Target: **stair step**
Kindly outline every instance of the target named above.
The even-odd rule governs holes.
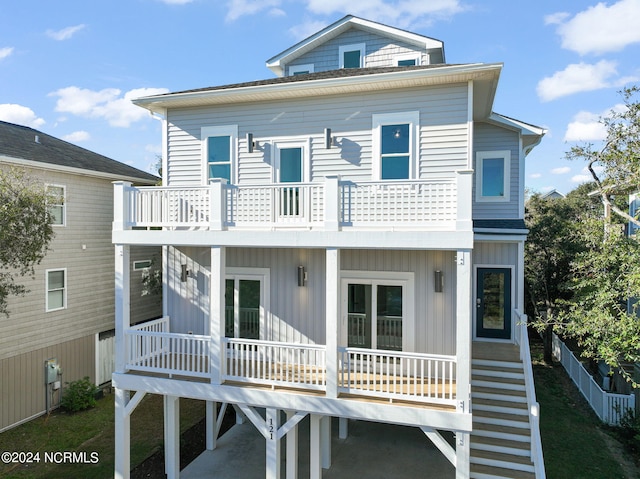
[[[501,468],[478,464],[471,464],[471,469],[470,478],[473,479],[535,479],[535,473],[524,471],[519,471]]]
[[[496,424],[486,423],[475,423],[474,421],[473,426],[472,437],[487,437],[512,441],[530,443],[531,437],[530,429],[518,428]]]
[[[471,456],[471,464],[480,464],[514,470],[535,473],[534,466],[529,457],[511,455],[497,452],[478,450],[474,450]]]
[[[507,361],[501,361],[481,359],[471,359],[472,367],[489,368],[515,369],[523,370],[523,362]]]
[[[471,394],[473,400],[482,399],[486,399],[494,401],[505,401],[523,403],[527,403],[526,390],[511,390],[507,393],[505,389],[497,390],[490,387],[476,386],[472,387]]]
[[[491,411],[500,413],[524,416],[528,416],[528,410],[526,402],[511,401],[508,396],[505,396],[498,400],[473,397],[473,411]]]
[[[490,411],[474,410],[473,415],[473,423],[480,424],[492,424],[505,426],[522,429],[529,429],[530,425],[528,420],[528,416],[515,415],[511,414],[506,414]]]
[[[485,436],[477,436],[472,433],[470,446],[472,450],[479,450],[499,452],[507,454],[521,456],[531,458],[531,446],[529,442],[514,441],[510,440]]]
[[[472,387],[484,387],[488,388],[505,390],[522,391],[526,391],[525,386],[523,381],[522,383],[516,382],[509,382],[509,380],[502,380],[502,378],[473,377],[471,383]]]
[[[513,370],[481,368],[472,367],[472,377],[479,376],[495,378],[502,378],[522,380],[524,383],[524,374],[521,369],[520,372]]]

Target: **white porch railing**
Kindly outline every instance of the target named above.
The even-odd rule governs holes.
[[[540,406],[536,399],[534,380],[530,351],[527,324],[527,316],[514,309],[516,320],[516,327],[520,333],[515,335],[516,339],[519,344],[520,358],[523,364],[525,385],[529,418],[531,438],[531,457],[535,470],[536,479],[545,479],[546,475],[544,463],[540,430]]]
[[[553,337],[553,350],[555,359],[560,361],[566,371],[590,405],[598,417],[604,422],[610,425],[619,425],[621,419],[628,409],[634,410],[635,406],[635,397],[633,394],[627,395],[611,393],[602,390],[591,374],[587,371],[571,350],[554,334]]]
[[[309,389],[325,390],[326,355],[324,346],[263,341],[233,338],[224,338],[227,362],[224,379],[232,381]]]
[[[368,182],[341,181],[336,178],[327,178],[325,182],[252,185],[230,185],[223,181],[216,181],[205,187],[133,187],[129,182],[116,182],[114,192],[114,230],[145,227],[216,229],[274,229],[281,228],[328,229],[353,228],[454,230],[459,227],[471,230],[471,176],[462,172],[455,177],[436,180],[403,180]]]
[[[339,348],[339,358],[340,362],[338,392],[395,399],[455,405],[456,395],[456,356],[433,355],[354,348]]]

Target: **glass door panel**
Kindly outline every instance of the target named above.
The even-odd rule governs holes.
[[[279,183],[298,183],[302,182],[302,159],[303,153],[301,147],[294,147],[290,148],[283,148],[279,149]],[[279,212],[281,217],[297,217],[301,215],[300,190],[300,186],[283,186],[278,189]]]
[[[377,349],[400,351],[402,350],[402,286],[393,286],[377,285]]]
[[[479,268],[477,272],[477,293],[476,304],[477,312],[476,317],[477,333],[479,337],[510,339],[511,335],[511,270],[506,268]]]
[[[372,311],[371,306],[371,285],[359,284],[349,284],[348,287],[348,347],[371,348],[372,344],[371,339],[371,324],[372,320],[371,315]]]
[[[259,339],[260,327],[260,280],[250,280],[240,279],[239,284],[239,337],[247,339]]]

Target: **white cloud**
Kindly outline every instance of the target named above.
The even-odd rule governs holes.
[[[566,174],[570,172],[571,170],[571,168],[567,166],[563,167],[558,167],[551,170],[551,174],[557,175]]]
[[[582,55],[589,54],[602,54],[608,52],[620,51],[631,44],[640,42],[640,2],[636,0],[621,0],[609,6],[605,3],[601,2],[584,10],[565,22],[566,17],[557,22],[557,32],[561,38],[563,48],[574,51]]]
[[[74,143],[79,143],[84,141],[88,141],[91,138],[89,133],[85,131],[77,131],[70,134],[63,136],[63,140]]]
[[[544,24],[546,25],[557,24],[561,24],[566,18],[570,17],[570,13],[564,12],[558,12],[553,14],[547,15],[544,18]]]
[[[613,87],[618,87],[635,80],[630,77],[618,77],[617,67],[617,63],[612,61],[602,60],[595,64],[590,64],[582,62],[578,64],[570,64],[563,70],[555,73],[550,77],[543,78],[537,85],[537,93],[542,101],[550,101],[565,96],[580,92],[591,91],[604,88]]]
[[[45,123],[44,119],[38,117],[30,108],[16,104],[0,104],[0,120],[34,128],[40,128]]]
[[[293,38],[300,39],[306,38],[324,28],[327,26],[327,23],[323,21],[307,21],[296,24],[291,29],[290,27],[289,32]]]
[[[225,20],[230,22],[234,21],[243,16],[256,14],[266,10],[280,16],[285,12],[278,8],[281,4],[283,0],[229,0],[227,3],[228,11]]]
[[[111,126],[120,127],[129,127],[131,123],[141,120],[149,116],[147,111],[134,105],[131,100],[140,97],[166,93],[169,91],[163,88],[143,88],[130,90],[122,96],[120,90],[113,88],[109,88],[97,91],[70,86],[56,91],[49,95],[58,97],[55,110],[59,112],[68,113],[89,118],[99,118],[107,120]]]
[[[61,41],[69,39],[76,33],[81,30],[87,26],[84,24],[79,24],[79,25],[67,27],[63,29],[58,31],[48,30],[46,32],[47,36],[54,39],[54,40]]]
[[[571,178],[571,182],[576,184],[580,184],[589,182],[593,180],[592,176],[587,174],[578,174],[580,175],[576,175]]]
[[[13,47],[2,47],[4,48],[0,48],[0,60],[1,60],[8,57],[13,53],[14,49]]]
[[[534,173],[529,175],[529,177],[532,179],[537,179],[542,177],[542,174],[540,173]]]
[[[610,115],[612,111],[620,113],[627,107],[623,104],[617,104],[614,107],[599,114],[585,111],[581,111],[574,116],[573,121],[568,124],[563,141],[572,142],[577,142],[600,141],[606,139],[607,133],[606,127],[600,120],[604,117]]]

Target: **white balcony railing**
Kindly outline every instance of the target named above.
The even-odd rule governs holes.
[[[360,229],[427,229],[442,230],[471,229],[471,172],[458,172],[457,177],[437,180],[404,180],[369,182],[340,181],[337,177],[327,178],[325,182],[311,183],[289,183],[258,185],[229,185],[223,180],[204,187],[133,187],[129,182],[116,182],[114,193],[114,231],[142,227],[213,229],[263,229],[296,228],[333,230],[349,228]]]

